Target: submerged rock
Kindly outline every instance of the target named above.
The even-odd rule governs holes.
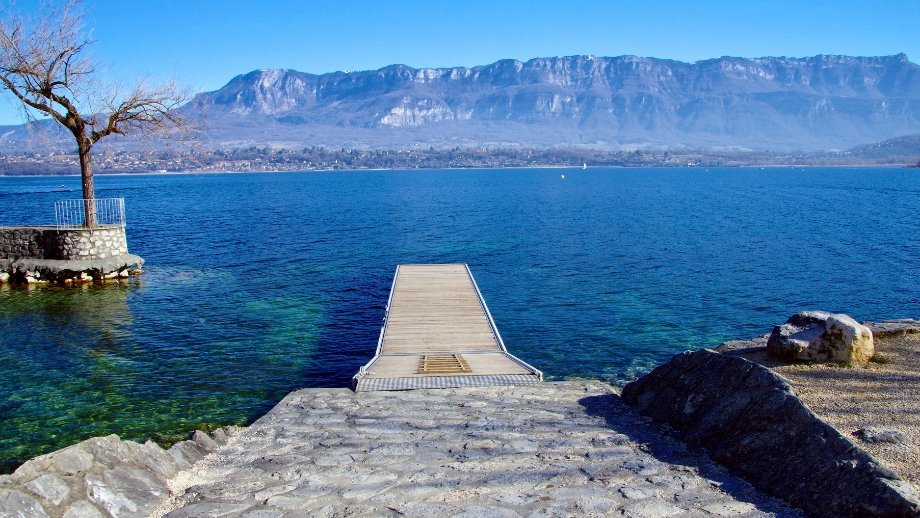
[[[795,314],[782,325],[775,327],[767,342],[767,353],[771,358],[785,362],[800,361],[865,363],[871,359],[875,352],[872,331],[845,314],[833,314],[821,311],[807,311]]]

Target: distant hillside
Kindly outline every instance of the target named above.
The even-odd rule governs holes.
[[[206,143],[223,148],[258,146],[293,149],[314,146],[354,148],[555,147],[630,150],[644,148],[736,150],[844,150],[857,145],[920,132],[920,68],[902,55],[877,57],[818,56],[807,58],[721,58],[691,63],[631,56],[539,58],[524,62],[508,60],[471,68],[418,69],[397,64],[373,71],[343,72],[315,75],[291,70],[259,70],[235,77],[220,90],[201,94],[184,108],[191,115],[207,115]],[[0,138],[0,150],[21,145],[22,130]]]
[[[861,145],[848,150],[847,153],[855,157],[870,159],[884,159],[903,158],[906,163],[913,163],[920,159],[920,134],[915,134],[886,140],[878,143]]]

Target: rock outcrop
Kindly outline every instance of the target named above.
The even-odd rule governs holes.
[[[895,319],[879,322],[863,322],[862,324],[869,328],[872,332],[874,338],[885,338],[905,335],[909,334],[920,333],[920,321],[913,319]]]
[[[739,472],[757,487],[817,516],[854,517],[920,517],[920,498],[911,486],[817,416],[797,397],[788,382],[770,370],[740,357],[722,355],[710,350],[683,353],[623,389],[622,398],[641,413],[678,430],[689,445],[705,447],[714,460]]]
[[[850,317],[842,314],[832,314],[821,311],[807,311],[795,314],[782,325],[775,327],[767,343],[767,352],[770,357],[783,362],[808,361],[846,363],[864,363],[869,361],[875,353],[872,331],[867,327],[860,324]]]
[[[49,454],[37,457],[26,462],[11,475],[0,477],[0,517],[100,518],[104,517],[129,518],[144,518],[170,495],[167,481],[228,441],[228,434],[223,430],[216,430],[210,436],[197,430],[190,440],[178,442],[167,451],[150,441],[143,444],[122,440],[116,435],[93,438]]]

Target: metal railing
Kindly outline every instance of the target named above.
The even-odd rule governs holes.
[[[125,227],[125,219],[124,198],[98,198],[94,200],[78,199],[74,200],[58,200],[54,202],[56,224],[57,230],[93,227]],[[91,219],[95,216],[95,225],[87,225],[86,216],[89,209]]]

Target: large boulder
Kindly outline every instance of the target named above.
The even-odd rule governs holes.
[[[691,446],[706,448],[712,459],[742,474],[755,486],[787,501],[813,515],[846,518],[879,517],[920,517],[920,498],[911,486],[812,412],[796,395],[789,383],[771,370],[740,357],[721,354],[709,349],[681,354],[623,389],[621,399],[644,415],[668,424]]]
[[[782,362],[805,361],[845,363],[864,363],[869,361],[875,353],[872,331],[845,314],[833,314],[821,311],[808,311],[795,314],[782,325],[775,327],[767,343],[767,352],[770,357]]]

